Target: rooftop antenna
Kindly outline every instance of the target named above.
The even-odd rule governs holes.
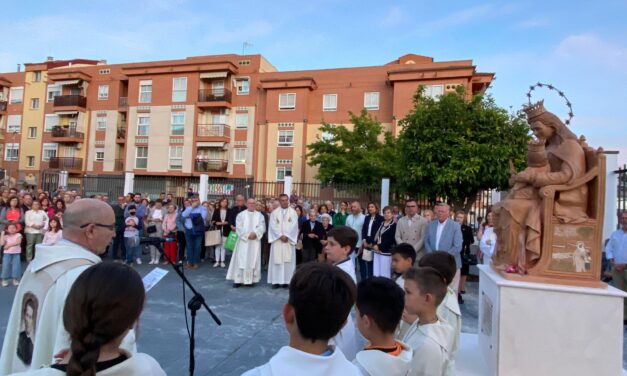
[[[245,55],[245,50],[248,48],[253,46],[254,45],[248,42],[243,42],[242,47],[242,55]]]

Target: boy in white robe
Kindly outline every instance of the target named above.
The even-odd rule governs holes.
[[[282,286],[287,288],[296,267],[296,254],[295,247],[298,241],[299,231],[298,220],[298,216],[295,210],[289,206],[289,197],[283,193],[279,198],[280,207],[273,210],[269,217],[268,236],[268,240],[271,245],[268,267],[267,281],[275,288]]]
[[[372,277],[359,283],[357,290],[357,298],[356,305],[357,309],[356,322],[359,331],[368,341],[364,349],[357,354],[353,362],[364,376],[406,376],[409,371],[413,354],[412,349],[405,344],[395,340],[394,333],[402,314],[404,307],[404,291],[390,279],[385,277]]]
[[[236,230],[238,237],[227,273],[226,280],[234,280],[234,287],[240,287],[242,284],[247,285],[252,285],[260,281],[261,277],[261,239],[266,230],[264,217],[260,212],[256,211],[256,201],[250,197],[247,201],[247,209],[239,213],[236,218]]]
[[[392,259],[392,269],[397,276],[395,281],[400,288],[404,291],[404,282],[403,273],[412,268],[416,259],[416,252],[413,246],[407,243],[402,243],[395,246],[391,249]],[[415,315],[410,315],[405,311],[402,318],[399,323],[395,336],[399,340],[403,338],[404,335],[411,325],[416,319]]]
[[[354,261],[350,256],[354,245],[357,240],[357,234],[352,228],[345,226],[342,226],[331,229],[327,235],[327,243],[324,249],[328,261],[342,270],[349,275],[355,284],[357,283],[356,278]],[[358,348],[357,346],[355,326],[352,316],[349,314],[346,323],[338,335],[332,339],[332,343],[337,345],[350,360],[355,358]]]
[[[357,368],[348,361],[340,349],[328,344],[330,338],[336,335],[344,324],[354,302],[356,293],[355,285],[346,274],[329,264],[315,263],[306,263],[295,272],[290,283],[288,303],[283,306],[283,319],[289,335],[289,346],[282,347],[266,364],[243,373],[247,376],[266,376],[307,375],[324,376],[331,375],[354,376],[359,375]]]
[[[431,267],[423,267],[409,269],[405,274],[405,308],[410,314],[414,314],[419,317],[411,326],[405,335],[403,341],[414,350],[410,375],[415,376],[448,376],[448,364],[451,348],[452,328],[447,324],[439,319],[437,315],[437,308],[443,300],[447,291],[447,286],[441,273]]]
[[[456,293],[451,286],[457,269],[454,257],[447,252],[441,251],[429,253],[419,260],[419,267],[431,267],[439,271],[442,275],[447,286],[447,292],[442,302],[438,307],[437,312],[438,317],[452,327],[452,335],[450,339],[451,347],[448,365],[448,375],[455,375],[455,359],[459,345],[462,322],[461,312]]]

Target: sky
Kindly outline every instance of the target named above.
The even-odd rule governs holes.
[[[50,55],[58,59],[84,58],[105,60],[112,63],[174,59],[192,56],[228,53],[261,53],[281,71],[341,67],[381,65],[408,53],[430,56],[439,61],[472,59],[480,72],[495,72],[496,78],[489,92],[500,106],[517,110],[524,104],[529,86],[537,82],[551,83],[564,92],[573,105],[574,118],[570,128],[578,135],[584,134],[590,145],[620,151],[619,164],[627,163],[627,19],[627,0],[580,1],[478,1],[466,0],[430,1],[350,1],[346,0],[297,2],[277,1],[242,1],[226,2],[179,0],[94,1],[37,1],[3,2],[3,20],[0,24],[0,72],[15,71],[18,64],[40,62]],[[534,93],[533,100],[545,99],[546,107],[564,119],[569,110],[555,92],[540,90]],[[244,49],[244,42],[251,44]]]

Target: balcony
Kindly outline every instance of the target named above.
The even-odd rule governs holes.
[[[128,97],[119,97],[119,101],[118,106],[121,108],[127,108],[128,106]]]
[[[65,127],[56,125],[52,129],[52,137],[53,141],[61,143],[80,143],[84,141],[84,133],[77,131],[75,127]]]
[[[227,89],[200,89],[198,92],[198,101],[197,105],[200,107],[231,107],[231,97],[232,99],[231,91]]]
[[[53,107],[55,111],[62,111],[64,110],[73,111],[71,110],[78,111],[78,109],[85,109],[87,100],[85,96],[81,95],[60,95],[54,97]]]
[[[7,101],[3,99],[0,99],[0,113],[8,111],[7,110]]]
[[[116,172],[120,172],[124,171],[124,160],[122,159],[115,159],[114,162],[114,169],[112,169]]]
[[[198,124],[197,129],[197,133],[198,141],[214,141],[229,142],[230,138],[230,127],[225,124]]]
[[[49,169],[66,170],[72,172],[79,172],[82,170],[83,158],[67,157],[51,157],[49,160]]]
[[[195,172],[226,172],[228,164],[228,161],[224,159],[208,159],[200,157],[195,159]]]
[[[125,143],[126,135],[126,128],[124,127],[118,127],[117,130],[116,139],[116,143],[121,143],[121,144]]]

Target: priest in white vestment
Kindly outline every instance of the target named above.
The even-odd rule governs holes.
[[[271,245],[270,255],[268,265],[268,283],[273,285],[273,288],[277,288],[281,285],[286,288],[289,284],[296,266],[296,253],[295,248],[299,235],[298,216],[295,210],[289,206],[289,198],[285,193],[279,197],[280,207],[272,211],[270,218],[268,240]]]
[[[236,218],[236,230],[238,237],[228,270],[226,280],[234,280],[234,287],[240,287],[242,284],[247,285],[251,285],[260,281],[261,275],[261,239],[266,229],[264,217],[260,212],[256,211],[256,201],[250,197],[247,201],[247,210],[240,212]]]

